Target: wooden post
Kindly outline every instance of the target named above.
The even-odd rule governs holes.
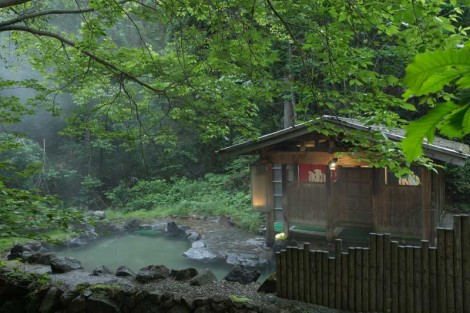
[[[349,271],[348,273],[349,265],[349,254],[345,252],[343,252],[341,258],[341,264],[342,274],[341,279],[342,277],[341,286],[341,309],[343,310],[347,310],[349,302],[348,301],[348,293],[349,289],[348,287]]]
[[[328,272],[329,268],[328,261],[328,252],[326,251],[322,251],[322,255],[321,257],[322,261],[323,273],[322,272],[323,278],[323,283],[322,288],[323,286],[323,299],[322,301],[324,306],[328,306],[329,296],[328,297],[329,289],[329,277]]]
[[[292,252],[293,248],[291,247],[287,247],[286,255],[287,267],[287,299],[293,300],[292,299],[294,298],[293,291],[293,271]]]
[[[369,282],[370,284],[369,277],[369,253],[370,249],[368,248],[363,248],[362,251],[362,305],[362,310],[365,312],[369,312]]]
[[[421,252],[422,252],[420,247],[414,247],[413,252],[413,270],[414,274],[413,276],[414,294],[413,298],[414,300],[414,312],[422,312],[422,271],[421,256]]]
[[[355,265],[355,252],[356,252],[354,248],[350,248],[348,249],[349,253],[348,275],[349,284],[348,285],[348,310],[355,310]]]
[[[446,313],[455,313],[454,290],[454,262],[453,257],[454,253],[453,230],[451,229],[445,229],[445,236],[446,252],[445,250],[446,258],[446,279],[447,301],[447,309]]]
[[[287,259],[287,251],[285,250],[281,250],[281,262],[282,266],[281,275],[281,297],[283,298],[287,298],[288,296],[288,285],[287,280],[288,282],[287,274],[288,270]]]
[[[358,313],[359,312],[363,311],[362,304],[362,249],[360,248],[356,248],[355,253],[355,309]]]
[[[384,266],[383,271],[384,295],[383,293],[384,299],[384,306],[383,308],[384,312],[390,312],[391,308],[391,251],[391,238],[390,234],[384,234],[383,255]]]
[[[299,300],[299,273],[298,252],[298,247],[294,247],[291,249],[292,253],[291,255],[292,259],[291,258],[292,266],[292,287],[293,291],[292,292],[293,296],[293,300]]]
[[[310,303],[317,304],[318,304],[317,300],[316,287],[317,284],[316,279],[317,266],[316,265],[316,253],[315,251],[311,251],[309,252],[310,266]]]
[[[454,215],[453,230],[454,256],[453,254],[454,264],[454,283],[455,305],[455,309],[456,313],[463,313],[463,297],[462,262],[462,219],[460,215]]]
[[[470,313],[470,215],[465,215],[461,217],[461,227],[462,249],[462,268],[463,280],[462,278],[463,284],[463,297],[464,313]]]
[[[414,282],[413,271],[414,267],[413,256],[413,251],[415,249],[411,246],[407,246],[406,249],[406,312],[410,313],[415,312],[414,309]]]
[[[281,289],[282,275],[282,271],[283,273],[281,254],[280,252],[277,252],[275,256],[276,258],[276,293],[278,297],[283,297],[282,288]]]
[[[376,278],[377,282],[376,286],[377,290],[377,306],[376,310],[380,312],[384,311],[384,255],[384,239],[382,234],[378,234],[377,237],[377,276]]]
[[[404,246],[399,246],[398,248],[399,270],[399,297],[398,302],[399,300],[399,306],[398,304],[399,309],[398,312],[401,313],[407,313],[406,308],[406,247]]]
[[[304,284],[304,276],[305,272],[304,263],[304,256],[303,252],[304,248],[303,247],[298,249],[297,253],[298,259],[298,291],[299,295],[298,300],[301,301],[305,301]]]
[[[311,292],[310,294],[311,279],[310,272],[311,268],[310,261],[311,263],[310,256],[310,247],[309,243],[304,243],[303,257],[304,261],[304,271],[305,269],[304,278],[304,284],[305,300],[307,303],[311,303]]]
[[[316,270],[316,288],[317,300],[317,304],[321,305],[325,305],[323,302],[323,272],[322,255],[321,251],[316,251],[316,255],[315,257],[317,269]]]
[[[274,208],[273,182],[272,164],[266,164],[266,204],[266,212],[267,216],[266,223],[267,223],[266,228],[266,237],[267,243],[266,241],[267,246],[272,247],[274,244],[275,235],[274,226],[275,219]]]
[[[335,271],[336,263],[336,259],[333,257],[329,257],[328,260],[328,278],[329,286],[328,295],[329,293],[328,300],[328,306],[333,309],[336,305],[336,294],[335,290],[336,270]]]
[[[335,304],[334,308],[340,309],[341,307],[341,268],[342,246],[342,241],[341,239],[337,239],[335,243]]]
[[[438,302],[438,298],[437,271],[437,250],[435,247],[431,247],[430,249],[429,247],[429,293],[430,303],[429,305],[430,309],[430,313],[437,313]]]
[[[370,265],[369,272],[369,289],[370,293],[369,300],[370,305],[369,306],[370,311],[373,312],[377,310],[377,291],[376,280],[377,274],[376,276],[377,252],[377,238],[375,233],[370,233],[370,250],[369,252],[370,256],[369,261]]]
[[[437,294],[438,296],[438,307],[437,312],[446,312],[447,308],[447,303],[446,280],[446,257],[445,234],[445,229],[441,228],[437,228],[437,285],[439,289]]]
[[[399,288],[398,284],[399,282],[398,271],[399,267],[398,256],[398,242],[396,241],[392,241],[391,244],[391,300],[392,298],[391,305],[391,312],[394,313],[398,313],[399,311],[398,307],[399,299],[399,291],[398,293]]]
[[[421,240],[421,259],[422,275],[421,279],[422,291],[422,313],[429,313],[430,307],[429,309],[430,302],[429,293],[430,289],[429,264],[429,240]]]

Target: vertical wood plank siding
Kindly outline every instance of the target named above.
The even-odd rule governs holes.
[[[330,254],[325,251],[311,251],[308,243],[300,248],[290,247],[276,254],[277,293],[279,297],[298,300],[339,309],[357,312],[377,312],[410,313],[416,312],[431,313],[443,312],[450,313],[470,313],[470,215],[454,215],[454,229],[437,228],[437,245],[433,248],[428,240],[422,240],[420,246],[401,246],[387,234],[370,234],[369,248],[350,247],[344,253],[341,240],[336,240],[336,250]]]

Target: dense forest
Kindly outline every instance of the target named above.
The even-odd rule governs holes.
[[[408,129],[408,136],[401,146],[378,134],[374,142],[360,137],[353,139],[357,150],[369,151],[372,165],[387,166],[399,174],[412,161],[432,167],[437,166],[421,155],[420,144],[424,138],[432,140],[434,134],[470,143],[470,46],[467,33],[470,29],[469,2],[462,0],[383,0],[379,1],[307,0],[290,1],[270,0],[225,0],[211,1],[189,0],[58,0],[52,1],[0,0],[0,233],[0,237],[27,237],[45,235],[52,228],[65,227],[88,210],[112,209],[111,214],[131,216],[206,214],[230,214],[244,228],[257,229],[260,217],[250,209],[248,171],[252,158],[221,159],[216,153],[218,149],[326,114],[357,118],[366,124]],[[454,207],[469,208],[470,168],[469,164],[464,168],[448,168],[449,201]],[[319,129],[334,135],[337,129]]]

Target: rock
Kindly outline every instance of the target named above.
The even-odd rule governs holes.
[[[53,258],[58,257],[53,253],[44,253],[38,252],[31,255],[27,258],[27,262],[33,264],[39,264],[46,265],[50,265],[50,260]]]
[[[170,272],[168,268],[166,266],[162,265],[151,265],[140,269],[137,275],[136,276],[136,280],[143,283],[146,283],[153,280],[164,279],[168,277]]]
[[[141,224],[139,227],[139,229],[144,230],[153,230],[152,225],[148,224]]]
[[[287,248],[288,247],[297,247],[298,245],[295,241],[291,240],[275,240],[273,247],[273,253],[279,252],[282,250]]]
[[[125,277],[130,276],[135,276],[135,274],[131,269],[126,266],[120,266],[116,271],[115,276]]]
[[[91,275],[94,276],[99,276],[112,274],[111,270],[107,267],[104,264],[93,269]]]
[[[105,295],[98,294],[94,294],[92,295],[86,299],[86,307],[87,311],[85,312],[104,313],[121,313],[119,306],[118,306],[110,299]]]
[[[190,309],[185,305],[181,303],[178,303],[171,307],[167,312],[170,313],[190,313]]]
[[[123,225],[115,224],[108,224],[104,223],[102,224],[98,224],[96,228],[96,231],[97,233],[107,235],[120,233],[124,232],[124,227]]]
[[[219,253],[216,253],[209,250],[206,246],[205,242],[201,241],[197,241],[192,244],[192,246],[190,249],[183,253],[183,257],[184,256],[190,259],[199,261],[204,262],[225,261],[226,257],[226,256]]]
[[[98,220],[102,220],[106,218],[106,212],[104,211],[99,210],[95,211],[90,211],[86,214],[90,217],[94,218]]]
[[[131,231],[139,229],[141,222],[141,220],[137,219],[133,219],[129,220],[125,223],[123,228],[127,231]]]
[[[256,282],[260,275],[259,271],[255,269],[248,269],[242,266],[235,266],[224,278],[224,280],[232,282],[237,282],[241,284],[248,284],[254,282]]]
[[[55,311],[60,305],[59,299],[61,294],[63,293],[63,291],[56,287],[51,287],[46,294],[43,300],[42,301],[38,312],[40,313],[44,313],[55,312]]]
[[[227,256],[226,263],[233,265],[240,265],[248,267],[259,267],[264,266],[268,264],[268,260],[264,259],[261,259],[258,255],[254,254],[242,253],[228,253]]]
[[[75,290],[71,289],[65,291],[60,295],[59,300],[59,302],[62,307],[67,307],[79,294],[79,292]]]
[[[74,270],[82,269],[83,268],[80,261],[74,258],[70,257],[58,257],[51,259],[51,269],[53,273],[63,273],[68,272]]]
[[[206,269],[202,271],[196,276],[194,277],[190,280],[190,285],[195,286],[203,286],[209,284],[213,282],[217,282],[217,278],[210,269]]]
[[[187,239],[191,241],[191,242],[195,242],[199,240],[201,237],[202,236],[198,233],[194,231],[187,231]]]
[[[258,292],[267,293],[275,293],[276,291],[276,273],[271,273],[273,274],[269,275],[259,287],[257,290]]]
[[[166,229],[168,234],[173,237],[186,237],[187,235],[185,230],[181,228],[174,222],[168,222],[167,225]]]
[[[18,244],[15,244],[10,250],[10,252],[7,257],[8,260],[12,260],[19,259],[23,260],[23,254],[27,252],[29,252],[29,255],[31,255],[33,251],[30,245],[26,244],[22,245]]]
[[[201,240],[200,240],[193,242],[191,247],[194,248],[205,248],[207,246],[205,242]]]
[[[196,276],[198,275],[198,271],[194,268],[186,268],[188,269],[175,270],[171,270],[170,275],[171,278],[172,276],[175,280],[179,281],[182,280],[186,280]]]

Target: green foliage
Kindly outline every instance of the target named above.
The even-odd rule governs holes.
[[[470,162],[468,161],[464,167],[455,166],[450,164],[446,165],[446,191],[450,198],[452,205],[457,208],[462,208],[466,210],[466,211],[470,210],[470,197],[469,199],[470,191]]]
[[[461,138],[470,133],[470,99],[467,95],[470,88],[470,51],[469,47],[458,48],[429,52],[417,55],[413,62],[408,66],[405,81],[409,88],[403,97],[418,96],[431,96],[444,102],[438,104],[423,117],[410,123],[407,129],[406,138],[403,142],[403,150],[408,161],[412,161],[422,154],[421,144],[425,137],[432,144],[435,132],[439,130],[442,134],[452,138]]]
[[[231,188],[233,181],[230,175],[207,174],[204,179],[194,180],[189,180],[185,178],[173,179],[169,181],[158,180],[150,181],[140,181],[134,186],[129,188],[122,184],[115,189],[107,193],[107,197],[111,201],[112,207],[115,211],[107,215],[111,218],[138,218],[147,219],[172,215],[183,216],[191,215],[208,216],[226,215],[231,216],[240,227],[253,231],[258,229],[262,221],[259,214],[251,210],[250,195],[246,190],[236,190]]]

